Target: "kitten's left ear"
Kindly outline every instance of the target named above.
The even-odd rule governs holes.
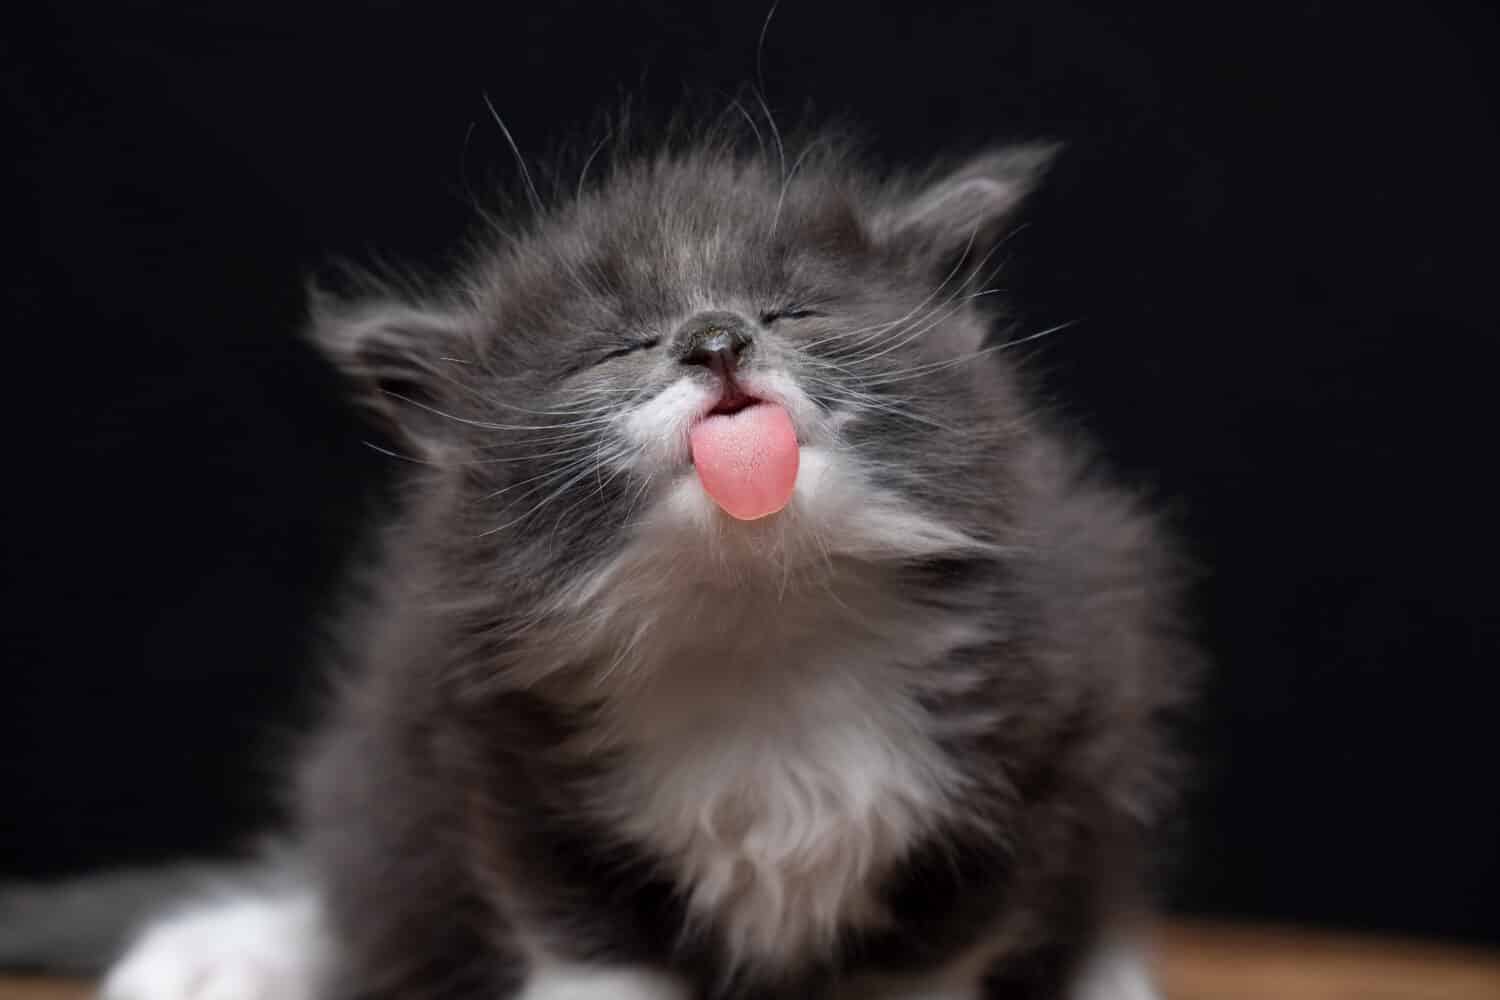
[[[936,266],[952,267],[961,263],[974,269],[1011,225],[1015,211],[1062,148],[1059,144],[1026,144],[982,154],[935,181],[903,197],[876,220],[877,236],[901,253],[920,260],[926,258]]]

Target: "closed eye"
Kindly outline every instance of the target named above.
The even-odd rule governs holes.
[[[660,337],[653,337],[633,342],[609,351],[599,357],[599,363],[657,346],[660,342]]]
[[[805,308],[790,308],[778,310],[768,310],[761,313],[760,319],[763,324],[769,326],[781,320],[798,320],[823,316],[824,314],[816,310]]]

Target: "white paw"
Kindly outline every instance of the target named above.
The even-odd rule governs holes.
[[[664,974],[648,970],[629,968],[596,968],[574,965],[548,964],[534,970],[518,1000],[688,1000],[690,994],[680,982]]]
[[[329,956],[315,897],[299,893],[276,896],[238,896],[203,904],[168,917],[148,927],[119,963],[109,971],[100,990],[101,1000],[315,1000]]]

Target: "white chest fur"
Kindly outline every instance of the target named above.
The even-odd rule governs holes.
[[[786,677],[705,698],[705,691],[660,691],[636,704],[627,766],[610,798],[616,823],[667,860],[687,892],[692,913],[720,928],[737,958],[793,965],[828,948],[840,927],[877,925],[883,915],[874,894],[881,878],[943,810],[949,776],[912,706],[822,664],[801,663],[807,674],[797,683]]]

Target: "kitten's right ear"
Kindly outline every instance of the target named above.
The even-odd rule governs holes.
[[[429,452],[436,446],[446,385],[452,376],[442,369],[452,355],[462,356],[468,340],[462,318],[456,314],[386,298],[346,300],[315,287],[309,289],[311,323],[308,335],[321,352],[352,382],[356,402],[375,414],[386,428],[419,452]]]

